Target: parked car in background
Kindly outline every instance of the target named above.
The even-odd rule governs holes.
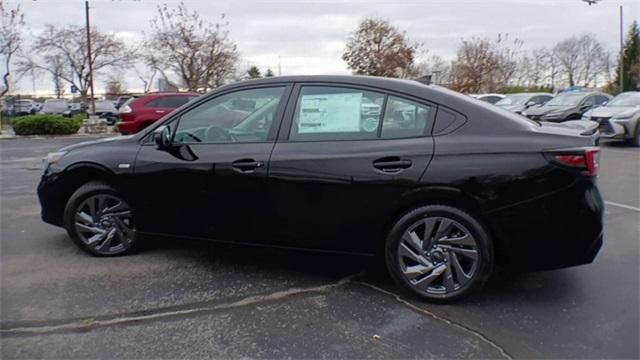
[[[505,97],[506,96],[502,94],[491,93],[487,94],[470,94],[468,95],[479,100],[494,104],[501,100],[501,99]]]
[[[603,105],[612,98],[610,95],[598,92],[566,92],[559,94],[542,106],[528,109],[523,112],[524,115],[533,120],[537,120],[555,122],[561,122],[569,120],[577,120],[581,119],[583,113],[593,108]]]
[[[60,99],[47,99],[44,103],[42,108],[40,112],[42,114],[49,114],[64,115],[70,109],[70,105],[66,100]]]
[[[635,91],[633,92],[625,92],[618,95],[611,100],[604,106],[596,108],[585,113],[582,118],[584,120],[596,121],[599,125],[600,136],[604,138],[621,139],[627,140],[635,146],[640,146],[640,92]]]
[[[84,104],[80,102],[72,102],[68,104],[68,110],[63,113],[63,115],[67,117],[71,117],[77,114],[82,113],[84,108],[85,108]]]
[[[95,111],[96,115],[102,118],[107,120],[107,124],[112,125],[116,123],[118,119],[118,112],[114,105],[112,101],[106,100],[96,100],[95,103]],[[87,113],[90,113],[90,109],[87,109]]]
[[[175,109],[200,96],[198,93],[186,93],[164,92],[144,95],[138,98],[133,97],[123,104],[119,110],[120,121],[118,124],[118,131],[123,134],[134,134],[150,125],[164,116],[170,113]]]
[[[497,263],[504,268],[548,269],[592,263],[602,244],[604,204],[597,185],[598,155],[596,124],[584,120],[585,127],[536,122],[449,90],[412,81],[362,76],[291,76],[239,82],[219,88],[186,105],[137,134],[72,145],[50,154],[38,189],[43,221],[64,227],[79,248],[98,257],[128,253],[143,235],[193,238],[242,244],[382,256],[393,279],[406,289],[431,301],[457,300],[482,286]]]
[[[548,93],[516,93],[512,94],[509,94],[494,104],[501,107],[504,109],[520,114],[527,109],[534,107],[543,105],[553,98],[553,95]]]
[[[34,100],[28,99],[19,99],[21,100],[16,100],[14,103],[14,112],[15,116],[29,115],[34,114],[37,112],[37,106]]]

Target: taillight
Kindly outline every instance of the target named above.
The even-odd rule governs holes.
[[[575,149],[565,150],[567,151],[557,150],[552,152],[554,161],[560,164],[571,167],[584,169],[581,173],[586,176],[597,176],[599,165],[599,147],[586,147],[588,148]]]

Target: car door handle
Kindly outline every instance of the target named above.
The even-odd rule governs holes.
[[[155,110],[156,113],[164,113],[167,111],[163,110]]]
[[[260,168],[264,165],[264,163],[260,161],[256,161],[252,159],[240,159],[242,160],[237,160],[232,163],[233,168],[238,171],[244,173],[249,173],[254,171],[255,169]]]
[[[384,172],[394,173],[409,168],[412,164],[412,160],[402,159],[398,157],[386,157],[384,158],[378,159],[373,162],[373,167]]]

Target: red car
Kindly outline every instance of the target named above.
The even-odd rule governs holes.
[[[136,133],[158,120],[175,109],[185,104],[191,100],[199,96],[199,94],[195,93],[161,92],[163,93],[155,93],[131,98],[120,107],[119,112],[120,121],[118,124],[118,131],[124,135]]]

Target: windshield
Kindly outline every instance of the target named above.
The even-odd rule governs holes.
[[[114,110],[115,110],[115,108],[112,102],[108,101],[99,101],[95,102],[96,109]]]
[[[618,95],[610,101],[607,105],[609,107],[627,107],[640,106],[640,93],[623,93]]]
[[[576,105],[587,95],[582,93],[572,94],[562,94],[558,95],[545,104],[548,106],[571,106]]]
[[[531,95],[525,94],[520,94],[518,95],[508,95],[497,102],[495,105],[501,106],[522,105],[526,104],[526,103],[531,97]]]

